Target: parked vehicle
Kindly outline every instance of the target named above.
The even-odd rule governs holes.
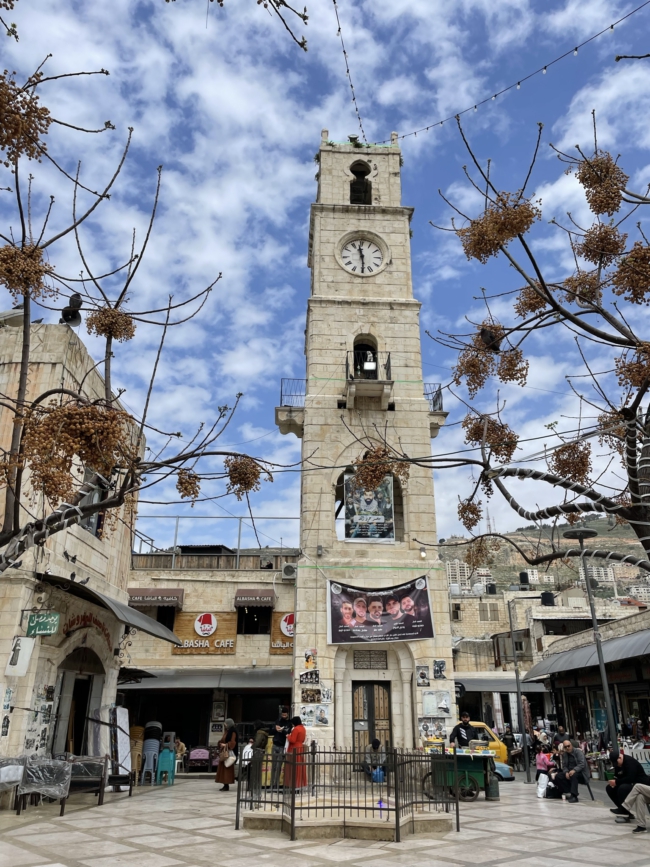
[[[503,762],[495,760],[495,775],[500,782],[509,781],[514,781],[515,777],[514,776],[513,770],[510,766]]]

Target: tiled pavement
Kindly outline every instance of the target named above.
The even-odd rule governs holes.
[[[479,801],[461,806],[461,830],[441,837],[407,836],[402,844],[344,840],[290,841],[278,832],[234,831],[235,793],[220,793],[212,781],[182,780],[170,788],[140,790],[132,799],[110,794],[102,808],[91,807],[92,797],[74,797],[69,803],[66,816],[58,818],[58,805],[31,808],[19,819],[4,810],[0,815],[0,867],[199,867],[328,867],[339,862],[349,867],[507,867],[585,867],[594,863],[602,867],[648,867],[650,863],[650,834],[631,834],[632,825],[616,825],[606,804],[581,800],[579,805],[536,799],[535,786],[518,782],[501,785],[501,802]]]

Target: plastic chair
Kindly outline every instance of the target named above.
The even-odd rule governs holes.
[[[145,747],[143,754],[142,769],[141,773],[140,784],[144,786],[146,775],[150,775],[149,785],[153,785],[155,781],[159,754],[157,745],[155,749]]]
[[[177,757],[175,761],[175,773],[183,773],[184,771],[184,761],[182,757]]]
[[[175,756],[174,752],[166,748],[161,751],[158,757],[156,776],[156,783],[158,786],[161,782],[163,773],[167,773],[167,785],[174,785],[175,769]]]

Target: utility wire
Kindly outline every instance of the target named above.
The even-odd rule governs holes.
[[[645,2],[603,29],[551,61],[508,86],[485,98],[464,110],[456,112],[448,117],[408,133],[399,135],[397,139],[404,139],[425,132],[472,111],[477,111],[478,107],[495,100],[503,94],[513,89],[520,89],[522,83],[540,74],[546,74],[549,68],[572,54],[577,56],[579,49],[585,46],[605,33],[613,31],[614,27],[643,9],[650,4],[650,0]],[[392,140],[384,140],[372,143],[378,145],[389,144]]]
[[[351,95],[359,126],[364,143],[368,144],[362,121],[360,112],[356,97],[350,70],[348,56],[344,42],[339,14],[337,0],[332,0],[336,16],[338,29],[338,35],[340,39],[346,70],[348,80],[351,91]]]

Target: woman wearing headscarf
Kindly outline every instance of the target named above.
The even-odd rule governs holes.
[[[238,751],[238,737],[234,721],[230,718],[225,719],[225,731],[219,743],[219,763],[215,779],[215,783],[223,783],[222,787],[219,791],[229,791],[229,784],[234,784],[235,780],[235,762],[230,763],[229,767],[226,766],[226,761],[232,752],[236,759]]]
[[[291,731],[287,736],[287,761],[285,767],[285,784],[293,787],[297,789],[307,785],[307,771],[304,752],[304,744],[306,737],[306,730],[299,715],[290,720],[293,727]]]

